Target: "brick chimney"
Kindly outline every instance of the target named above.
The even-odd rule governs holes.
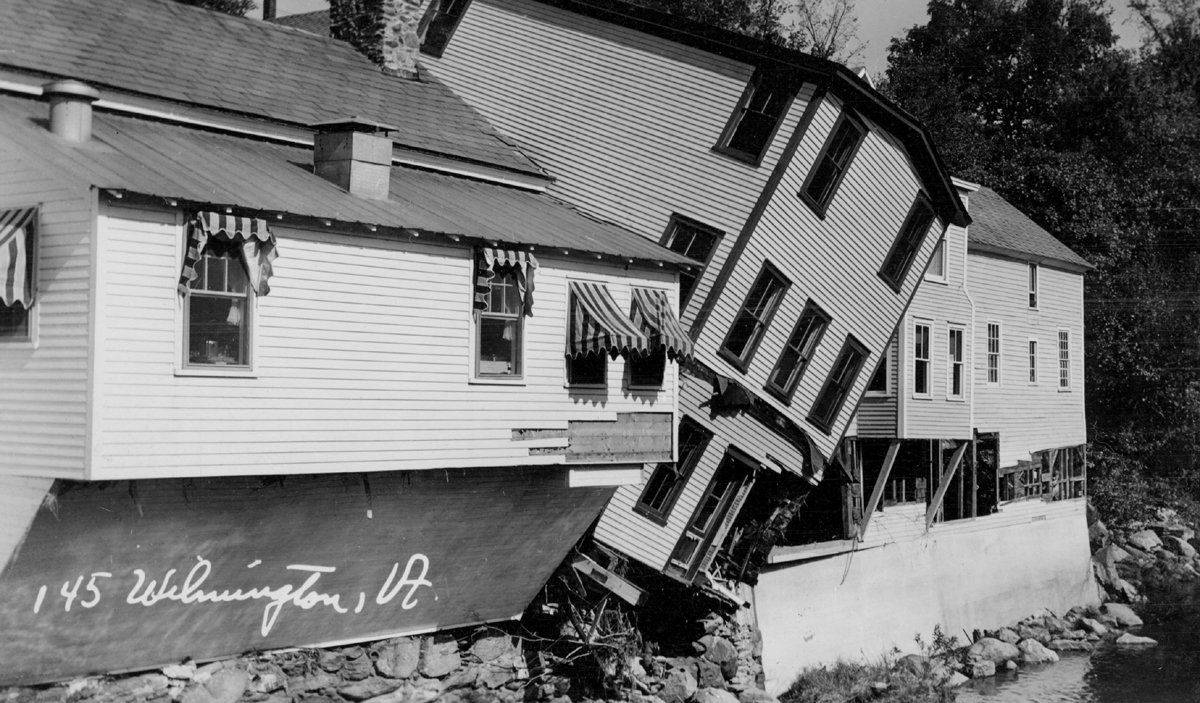
[[[397,128],[356,117],[352,117],[309,125],[317,132],[314,136],[314,173],[359,197],[367,199],[384,200],[388,199],[393,143],[386,133]]]
[[[431,17],[437,10],[440,0],[330,0],[330,29],[332,37],[349,43],[383,69],[386,73],[412,79],[417,78],[417,58]]]

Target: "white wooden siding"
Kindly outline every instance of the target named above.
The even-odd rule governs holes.
[[[1030,452],[1086,443],[1084,400],[1083,276],[1043,264],[1039,269],[1038,310],[1028,308],[1028,263],[972,252],[968,257],[970,293],[976,305],[974,365],[975,425],[980,432],[1000,432],[1000,465],[1011,466],[1019,460],[1028,460]],[[1001,322],[1001,376],[999,386],[987,384],[987,326],[989,320]],[[1058,328],[1070,329],[1071,389],[1058,390]],[[1039,385],[1028,384],[1028,341],[1032,337],[1038,339]]]
[[[98,458],[92,474],[95,479],[384,470],[561,463],[562,454],[529,453],[547,440],[513,441],[513,429],[565,429],[570,420],[615,420],[617,412],[674,412],[676,365],[669,364],[664,388],[657,393],[627,390],[622,360],[610,361],[608,389],[570,390],[563,383],[568,279],[604,282],[622,309],[629,309],[630,285],[650,285],[674,292],[673,274],[609,268],[539,256],[533,316],[526,318],[523,385],[470,384],[472,265],[470,250],[391,242],[275,227],[280,242],[270,294],[258,299],[255,314],[256,378],[183,376],[175,373],[181,347],[177,283],[183,234],[174,212],[136,212],[112,207],[100,219],[104,276],[100,283],[101,304],[97,418]]]
[[[0,159],[0,209],[40,205],[37,238],[37,289],[32,313],[37,343],[0,343],[0,474],[82,479],[85,469],[89,351],[88,320],[93,208],[93,195],[85,190],[68,187],[22,159],[8,158]]]
[[[896,338],[893,336],[886,349],[887,365],[888,363],[887,396],[879,395],[865,394],[856,414],[856,436],[864,438],[893,438],[897,436],[897,391],[899,370]],[[852,431],[848,429],[848,434]]]
[[[824,99],[739,261],[697,342],[698,357],[721,373],[737,377],[743,375],[717,353],[745,297],[765,261],[770,261],[792,282],[744,377],[752,387],[762,388],[804,306],[810,297],[833,318],[789,405],[767,395],[767,399],[807,430],[823,454],[829,457],[839,441],[874,368],[918,282],[941,233],[942,223],[935,219],[898,294],[877,275],[902,226],[920,186],[903,146],[873,123],[822,220],[797,196],[842,108],[836,97]],[[854,334],[870,354],[829,435],[807,423],[806,418],[848,334]]]
[[[557,179],[550,191],[587,211],[658,241],[676,212],[726,232],[682,319],[690,324],[775,167],[812,94],[813,85],[806,85],[792,106],[758,168],[713,151],[753,72],[753,66],[530,0],[479,0],[471,5],[441,60],[424,58],[426,65],[502,132],[514,138],[521,148]]]

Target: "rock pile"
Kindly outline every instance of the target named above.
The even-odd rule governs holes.
[[[1108,599],[1128,603],[1144,602],[1139,586],[1150,572],[1180,581],[1189,581],[1200,578],[1200,557],[1194,529],[1182,521],[1174,510],[1158,508],[1155,520],[1131,524],[1125,529],[1109,530],[1093,511],[1089,510],[1089,536],[1093,550],[1092,563],[1094,573]]]

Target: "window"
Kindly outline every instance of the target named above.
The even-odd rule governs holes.
[[[627,356],[627,366],[629,370],[629,387],[634,388],[662,388],[667,356],[665,347],[659,346],[655,350],[643,355],[633,354]]]
[[[865,136],[865,127],[853,116],[846,111],[840,116],[807,178],[799,196],[819,215],[823,218],[858,148]]]
[[[1029,384],[1038,384],[1037,361],[1037,340],[1030,339],[1028,343],[1029,375]]]
[[[478,317],[478,334],[477,375],[481,377],[520,377],[522,373],[522,363],[523,301],[515,272],[497,270],[488,283],[488,289],[486,297],[486,309],[480,311]]]
[[[31,313],[36,288],[35,277],[35,246],[36,208],[0,211],[0,341],[27,341],[32,340]]]
[[[763,157],[792,101],[795,92],[794,83],[782,72],[768,72],[758,69],[749,83],[723,134],[716,150],[757,166]]]
[[[1058,337],[1059,380],[1059,389],[1070,389],[1070,364],[1070,334],[1069,330],[1058,330]]]
[[[767,389],[788,400],[794,392],[810,360],[830,322],[829,316],[809,299],[774,369],[768,378]]]
[[[948,339],[948,369],[949,373],[948,384],[948,397],[952,399],[962,399],[964,394],[963,330],[959,328],[950,328]]]
[[[702,263],[694,271],[680,271],[680,298],[679,309],[681,314],[685,309],[700,280],[701,275],[715,252],[717,245],[723,236],[723,232],[678,215],[673,215],[670,223],[661,243],[671,250]]]
[[[812,423],[827,433],[831,430],[846,399],[868,355],[866,349],[852,335],[848,337],[833,366],[830,374],[816,400],[808,418]]]
[[[1000,385],[1001,356],[1000,327],[999,323],[987,322],[987,381],[988,385]]]
[[[568,384],[575,386],[604,386],[607,382],[607,358],[601,353],[594,352],[567,357],[567,376]]]
[[[931,258],[929,266],[925,274],[925,279],[943,283],[947,281],[946,262],[946,243],[943,238],[937,245]]]
[[[188,284],[186,305],[187,366],[249,366],[249,344],[251,289],[241,253],[234,242],[211,237],[195,268],[196,276]]]
[[[886,359],[880,361],[880,363],[876,371],[872,376],[867,385],[866,392],[870,394],[881,395],[886,395],[888,392],[888,363]]]
[[[935,215],[924,195],[919,193],[912,206],[879,274],[894,290],[899,291],[917,254],[923,240],[933,223]]]
[[[423,40],[420,48],[421,52],[438,58],[442,56],[455,30],[469,7],[471,0],[435,0],[431,3],[420,23],[424,26]],[[422,35],[422,27],[418,26],[418,35]]]
[[[931,392],[930,387],[930,339],[931,329],[930,325],[923,323],[915,323],[913,334],[913,392],[915,396],[929,397]]]
[[[1029,308],[1034,309],[1038,308],[1038,265],[1031,262],[1028,266],[1028,304]]]
[[[681,420],[679,425],[677,462],[661,462],[656,466],[633,510],[658,523],[665,525],[669,515],[708,443],[713,435],[691,419],[685,416]]]
[[[751,288],[722,346],[721,354],[735,366],[744,371],[749,363],[764,332],[776,310],[789,284],[773,266],[767,262]]]

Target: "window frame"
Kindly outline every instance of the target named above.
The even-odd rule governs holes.
[[[476,383],[497,384],[523,384],[526,359],[526,351],[527,337],[525,327],[524,300],[519,298],[517,315],[513,316],[508,314],[482,310],[475,311],[471,327],[471,380]],[[516,362],[517,372],[512,374],[495,374],[481,373],[480,368],[482,350],[481,327],[485,317],[493,319],[513,319],[517,322],[518,338],[515,351],[517,356]],[[515,278],[517,274],[501,268],[493,271],[493,278],[489,280],[489,285],[499,276],[511,276]],[[472,270],[472,277],[476,273]]]
[[[715,240],[712,247],[704,261],[700,264],[692,285],[685,291],[681,279],[679,290],[679,300],[678,309],[681,317],[700,284],[703,276],[715,255],[726,233],[724,231],[677,213],[672,213],[666,229],[660,239],[660,245],[684,256],[691,257],[670,247],[681,228],[693,228],[714,236]]]
[[[869,358],[870,353],[863,344],[852,335],[848,334],[829,372],[821,389],[817,395],[807,416],[807,421],[827,435],[831,433],[850,393],[857,382],[863,368]],[[840,387],[840,397],[832,406],[828,418],[819,417],[815,414],[818,407],[833,384],[834,375],[842,364],[844,359],[849,353],[854,353],[859,356],[857,368],[848,384]]]
[[[952,401],[965,401],[966,380],[965,369],[965,345],[966,338],[964,326],[952,323],[948,325],[947,339],[948,344],[947,351],[947,376],[946,399]],[[959,375],[959,393],[953,393],[956,370]],[[955,354],[953,340],[957,333],[958,339],[957,358]]]
[[[798,194],[799,198],[808,205],[819,218],[824,220],[846,174],[853,163],[859,149],[864,142],[869,131],[865,123],[849,108],[843,108],[812,165]],[[821,198],[817,198],[809,191],[815,176],[822,166],[843,126],[848,124],[857,131],[857,137],[845,153],[844,163],[840,164],[834,161],[837,171]]]
[[[1028,288],[1028,308],[1032,310],[1039,310],[1039,264],[1031,262],[1028,265],[1028,278],[1027,282]]]
[[[784,402],[789,404],[822,340],[832,321],[831,316],[812,300],[808,299],[800,315],[788,336],[771,372],[768,374],[764,389]],[[774,382],[775,373],[781,368],[786,352],[793,348],[793,340],[803,327],[812,329],[813,324],[817,325],[816,330],[805,338],[807,355],[803,354],[804,349],[798,349],[799,360],[789,376],[787,384],[781,386]],[[813,320],[812,324],[805,326],[807,320]]]
[[[720,346],[719,355],[738,370],[745,373],[753,359],[760,344],[771,324],[783,300],[791,286],[791,281],[774,265],[768,260],[764,260],[762,267],[746,293]],[[749,341],[740,356],[736,355],[727,347],[751,296],[765,276],[771,276],[781,283],[778,295],[758,322],[757,334]]]
[[[885,347],[880,361],[871,378],[868,378],[867,386],[864,392],[864,397],[885,398],[894,396],[891,383],[894,377],[895,371],[891,351],[892,344],[890,341]],[[871,390],[870,386],[874,376],[879,374],[881,371],[884,375],[884,390]]]
[[[473,0],[457,0],[461,3],[462,11],[450,19],[449,25],[444,34],[444,38],[439,46],[429,45],[429,31],[434,25],[440,16],[449,16],[441,13],[441,5],[438,6],[438,10],[429,20],[426,26],[426,33],[419,49],[420,53],[439,59],[443,56],[459,25],[469,9]],[[432,5],[426,12],[433,10]],[[449,2],[455,2],[455,0],[449,0]]]
[[[661,345],[649,354],[641,356],[631,354],[625,356],[625,372],[627,380],[626,386],[629,390],[638,391],[661,391],[665,385],[667,362],[666,347]],[[634,377],[636,365],[643,363],[650,363],[650,357],[656,357],[655,363],[660,372],[656,383],[639,383]]]
[[[1028,337],[1027,356],[1029,366],[1028,385],[1035,386],[1040,385],[1040,376],[1038,360],[1039,346],[1037,337]]]
[[[763,69],[756,69],[747,83],[713,150],[731,158],[758,168],[776,137],[799,91],[799,85],[780,71],[769,72]],[[784,107],[776,118],[769,135],[756,155],[730,146],[748,110],[748,105],[764,83],[769,81],[777,81],[771,88],[773,92],[782,90],[785,94]]]
[[[1072,390],[1071,376],[1071,367],[1070,346],[1071,328],[1061,327],[1057,329],[1058,349],[1058,361],[1059,375],[1058,390],[1061,392],[1067,392]]]
[[[924,276],[925,281],[942,284],[948,284],[948,270],[947,239],[943,236],[938,242],[931,257]],[[933,274],[932,271],[934,263],[940,261],[942,271],[941,275]]]
[[[600,352],[574,356],[564,355],[564,386],[570,389],[606,389],[608,385],[609,369],[608,365],[609,357],[606,353]],[[573,365],[577,359],[582,359],[591,356],[596,356],[600,360],[603,370],[603,382],[587,382],[574,380],[572,371]]]
[[[181,327],[179,337],[182,341],[180,352],[177,356],[176,376],[188,376],[255,377],[258,361],[258,334],[257,325],[259,297],[247,275],[244,309],[245,350],[247,358],[246,363],[237,365],[193,364],[189,361],[191,342],[191,312],[190,305],[193,293],[192,288],[188,287],[186,294],[178,297],[181,302],[179,319]],[[229,246],[235,253],[230,258],[230,264],[245,267],[245,262],[241,256],[235,255],[240,244],[230,241]],[[201,295],[218,298],[233,298],[233,295],[218,295],[213,292],[204,291]],[[184,227],[183,246],[185,250],[188,245],[186,226]],[[198,267],[205,259],[207,249],[196,264]]]
[[[923,191],[919,191],[913,201],[899,231],[895,236],[891,246],[877,274],[882,279],[897,293],[900,292],[918,256],[925,237],[937,219],[937,215],[929,199]],[[909,252],[894,279],[889,272],[893,267],[893,261],[905,248],[906,243],[912,245],[906,248]],[[919,218],[926,214],[929,219],[924,228],[918,228]],[[944,242],[944,236],[940,238]]]
[[[932,345],[934,337],[933,331],[934,327],[933,322],[928,320],[914,319],[912,329],[913,340],[911,349],[912,369],[912,389],[911,396],[916,399],[932,399]],[[918,367],[920,363],[924,364],[926,389],[923,391],[918,390]],[[923,327],[925,331],[924,358],[918,355],[918,344],[920,337],[918,330]]]
[[[38,288],[39,284],[40,252],[40,204],[35,205],[10,207],[5,210],[23,210],[29,208],[34,209],[34,213],[29,222],[29,230],[26,234],[26,273],[33,296],[33,305],[27,308],[20,306],[24,310],[26,333],[20,336],[0,337],[0,348],[14,349],[27,348],[37,348],[38,344],[40,297]]]
[[[652,471],[631,510],[647,519],[661,526],[665,526],[679,498],[689,482],[696,467],[714,436],[712,432],[687,415],[682,415],[675,435],[677,462],[659,462]],[[676,473],[678,477],[670,488],[659,508],[654,508],[645,502],[649,491],[660,471],[665,472],[671,471],[667,463],[673,463],[677,465]],[[682,455],[684,448],[681,442],[685,424],[690,430],[698,433],[698,441],[686,457]]]
[[[1003,334],[1001,321],[987,320],[985,324],[985,339],[987,345],[985,349],[985,368],[987,372],[986,385],[998,387],[1002,385],[1002,348]],[[996,352],[991,352],[991,329],[994,325],[996,329]],[[991,362],[994,354],[995,360],[996,381],[991,381]]]

